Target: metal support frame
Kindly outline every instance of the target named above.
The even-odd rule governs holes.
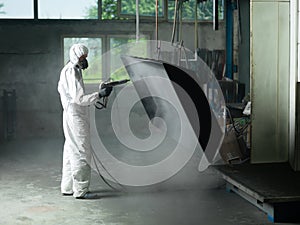
[[[224,175],[223,177],[226,181],[226,192],[233,192],[237,194],[267,214],[268,221],[274,222],[299,222],[300,220],[298,210],[300,206],[300,201],[276,201],[272,202],[267,199],[263,196],[256,192],[250,189],[238,182]]]
[[[233,79],[233,5],[231,0],[226,0],[226,24],[226,72],[225,74],[227,78]]]
[[[289,111],[289,161],[294,170],[300,171],[300,142],[299,138],[300,112],[300,98],[300,77],[299,79],[300,71],[299,65],[300,61],[300,56],[299,52],[300,40],[299,30],[300,26],[299,21],[299,15],[300,5],[298,0],[291,0],[290,3],[290,78],[289,83],[290,93],[289,100],[290,98],[289,106],[290,110]]]
[[[34,20],[38,20],[38,0],[34,0]]]
[[[251,193],[247,192],[247,189],[243,187],[234,185],[234,184],[227,182],[226,185],[226,191],[229,192],[233,192],[237,194],[260,209],[266,213],[269,221],[274,222],[274,209],[273,205],[264,202],[258,198],[257,197],[253,197],[253,193]]]
[[[102,0],[98,0],[97,2],[98,6],[98,20],[102,20]]]
[[[213,28],[214,30],[218,30],[219,28],[219,21],[218,6],[218,0],[213,0]]]

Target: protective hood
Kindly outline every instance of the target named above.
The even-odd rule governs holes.
[[[69,55],[69,56],[71,63],[75,65],[78,64],[79,60],[80,57],[86,54],[87,56],[88,52],[88,48],[85,45],[81,44],[75,44],[70,48]]]

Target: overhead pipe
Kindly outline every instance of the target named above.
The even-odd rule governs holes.
[[[136,0],[136,42],[140,41],[139,40],[139,0]]]

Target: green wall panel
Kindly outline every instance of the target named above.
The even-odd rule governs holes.
[[[253,1],[251,3],[251,48],[250,52],[251,64],[251,84],[252,106],[252,145],[251,160],[253,163],[260,162],[278,162],[287,161],[288,157],[288,100],[289,92],[288,88],[289,82],[289,2],[281,1]]]

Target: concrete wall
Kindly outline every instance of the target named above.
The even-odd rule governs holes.
[[[62,136],[61,117],[61,108],[58,94],[56,89],[60,71],[63,66],[63,54],[62,37],[65,35],[94,35],[94,36],[106,34],[135,34],[135,23],[128,21],[113,22],[109,21],[71,21],[49,20],[36,21],[30,20],[0,20],[0,30],[1,34],[0,39],[0,96],[4,89],[9,90],[15,89],[17,93],[17,113],[16,138],[41,137],[53,137]],[[225,31],[224,24],[220,24],[220,31],[213,31],[211,23],[201,23],[199,26],[199,47],[211,49],[225,49]],[[194,24],[184,24],[183,31],[183,38],[185,47],[194,49]],[[159,39],[166,41],[171,41],[172,24],[166,22],[159,25]],[[155,36],[155,23],[149,23],[141,22],[140,28],[140,32],[150,34],[153,40]],[[0,127],[3,128],[3,123]]]

